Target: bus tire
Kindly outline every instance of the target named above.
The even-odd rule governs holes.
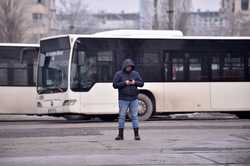
[[[63,118],[69,121],[76,121],[85,120],[89,120],[90,118],[90,117],[82,115],[73,114],[71,115],[66,115],[62,116],[65,117]]]
[[[139,121],[145,121],[147,120],[152,116],[153,112],[153,102],[150,97],[145,94],[141,93],[138,96],[139,109],[138,113],[138,117]],[[128,115],[131,120],[131,115],[129,111]]]

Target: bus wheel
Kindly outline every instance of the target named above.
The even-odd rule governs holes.
[[[64,115],[63,117],[67,120],[72,121],[85,120],[89,120],[90,118],[90,117],[82,115],[76,115],[78,114],[74,115]]]
[[[146,95],[142,93],[141,92],[138,96],[138,102],[139,106],[138,117],[140,121],[145,121],[147,120],[152,116],[153,112],[153,103],[151,99]],[[128,113],[129,118],[131,119],[131,115],[132,114]]]

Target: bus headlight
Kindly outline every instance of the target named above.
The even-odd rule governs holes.
[[[41,108],[42,107],[42,103],[41,102],[37,102],[37,107]]]
[[[73,99],[74,100],[66,100],[63,102],[63,106],[67,106],[74,105],[75,104],[77,100]]]

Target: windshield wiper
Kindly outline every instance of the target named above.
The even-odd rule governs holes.
[[[61,92],[65,91],[62,89],[64,88],[57,87],[53,87],[53,90],[57,90]]]
[[[52,93],[54,91],[52,89],[44,88],[43,89],[39,89],[37,90],[39,94],[46,93]]]
[[[60,91],[58,92],[64,92],[64,89],[59,87],[46,87],[48,88],[44,88],[40,90],[38,90],[38,93],[52,93]]]

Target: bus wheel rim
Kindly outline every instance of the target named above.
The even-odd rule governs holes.
[[[141,100],[139,100],[138,103],[139,106],[138,113],[140,116],[145,115],[147,111],[147,106],[145,102]]]

